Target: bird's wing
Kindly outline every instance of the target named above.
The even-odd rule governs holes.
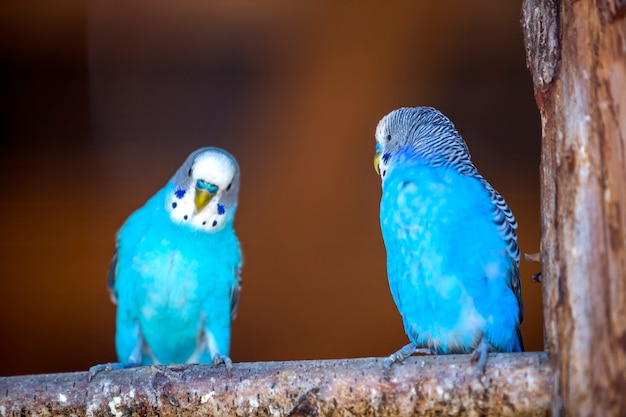
[[[512,212],[506,203],[504,199],[483,177],[478,174],[478,178],[482,184],[489,193],[494,206],[493,210],[494,220],[507,246],[508,252],[513,261],[513,267],[510,275],[510,279],[507,283],[514,293],[518,302],[519,308],[519,322],[522,323],[524,316],[524,309],[522,297],[519,269],[520,257],[520,251],[515,230],[517,227],[517,222]]]
[[[115,284],[125,286],[117,280],[122,278],[118,274],[118,265],[120,261],[124,262],[125,255],[135,253],[139,240],[138,236],[144,236],[146,232],[153,226],[153,209],[149,205],[161,204],[165,190],[162,190],[150,199],[145,205],[138,209],[129,216],[119,230],[116,237],[116,247],[109,265],[107,276],[107,288],[110,294],[113,303],[117,304],[119,296],[115,290]]]
[[[114,304],[117,304],[117,297],[114,289],[117,272],[118,254],[118,250],[117,247],[110,262],[109,267],[107,274],[107,279],[106,283],[111,299]]]
[[[239,297],[242,285],[241,272],[241,265],[238,265],[235,272],[236,277],[236,281],[231,290],[230,302],[231,310],[231,320],[235,318],[237,313],[237,309],[239,301]]]

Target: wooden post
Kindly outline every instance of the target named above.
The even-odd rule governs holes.
[[[546,323],[546,340],[554,372],[552,415],[618,416],[626,413],[626,13],[625,0],[526,0],[523,5],[522,21],[528,66],[532,74],[536,100],[542,119],[541,199],[542,221],[541,253],[544,312]]]

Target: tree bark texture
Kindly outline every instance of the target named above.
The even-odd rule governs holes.
[[[541,195],[542,228],[541,251],[543,296],[547,348],[550,353],[554,374],[552,414],[557,415],[624,415],[626,408],[626,21],[626,2],[622,0],[524,0],[522,15],[527,62],[533,78],[536,101],[540,111],[542,124]]]
[[[514,354],[493,354],[489,357],[486,373],[480,377],[469,355],[411,357],[402,365],[394,365],[389,379],[383,378],[382,367],[383,360],[374,358],[343,360],[250,363],[234,364],[232,377],[227,377],[223,367],[215,368],[209,365],[171,366],[152,366],[98,373],[90,383],[86,372],[0,378],[0,416],[39,416],[62,415],[87,416],[309,416],[415,416],[448,415],[490,416],[503,415],[530,416],[546,415],[550,406],[551,376],[548,354],[542,352]]]

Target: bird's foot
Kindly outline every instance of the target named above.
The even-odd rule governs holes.
[[[134,362],[129,362],[127,363],[111,363],[101,364],[90,367],[88,376],[88,380],[91,381],[99,372],[104,371],[108,372],[115,369],[125,369],[135,367],[140,365]]]
[[[471,360],[473,362],[477,362],[477,368],[480,375],[484,375],[486,368],[487,359],[489,353],[497,351],[486,339],[483,335],[480,342],[477,346],[472,353]]]
[[[226,372],[228,377],[232,377],[232,367],[233,369],[232,361],[228,356],[220,354],[216,354],[213,358],[213,364],[216,366],[222,364],[225,366]]]
[[[384,360],[383,365],[383,373],[386,379],[389,379],[390,375],[391,368],[394,363],[401,363],[407,358],[411,356],[415,353],[420,353],[428,355],[434,354],[433,350],[429,348],[418,348],[414,343],[409,343],[394,353]]]

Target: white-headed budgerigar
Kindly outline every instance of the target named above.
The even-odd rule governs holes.
[[[240,176],[237,161],[226,151],[211,146],[193,152],[166,185],[129,217],[118,232],[116,250],[110,265],[107,282],[113,301],[117,303],[116,326],[116,347],[119,363],[94,366],[90,371],[91,376],[103,369],[120,368],[149,364],[224,363],[229,374],[233,363],[228,356],[231,336],[231,321],[235,314],[241,285],[240,272],[242,261],[240,246],[233,227],[233,222],[236,210]]]
[[[440,354],[473,352],[473,360],[478,360],[478,369],[484,373],[488,351],[517,352],[524,350],[519,327],[524,316],[519,276],[519,249],[515,231],[518,223],[502,197],[479,173],[471,161],[468,148],[450,120],[436,109],[424,107],[398,109],[385,116],[377,125],[375,167],[382,180],[380,219],[383,238],[386,247],[388,277],[391,293],[403,320],[405,330],[411,342],[385,360],[385,372],[395,362],[399,362],[416,352]]]

